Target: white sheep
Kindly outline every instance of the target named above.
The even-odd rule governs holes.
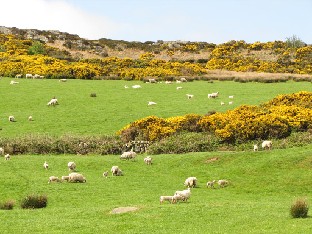
[[[151,165],[152,163],[152,158],[149,156],[148,156],[144,158],[144,162],[148,165]]]
[[[188,99],[191,99],[195,96],[191,94],[190,94],[186,94],[186,95]]]
[[[59,79],[59,82],[67,82],[67,79]]]
[[[158,103],[151,101],[149,101],[148,104],[148,106],[155,105]]]
[[[272,147],[272,141],[266,140],[264,142],[263,140],[261,147],[262,145],[262,149],[269,149],[269,151]]]
[[[190,188],[186,189],[188,190],[176,191],[174,195],[179,195],[183,197],[184,201],[187,201],[190,196],[191,196],[191,192]]]
[[[183,77],[179,79],[181,80],[179,81],[183,82],[187,82],[187,79]]]
[[[10,122],[15,122],[15,120],[14,116],[9,116],[8,119]]]
[[[10,82],[11,85],[18,84],[20,83],[16,81],[11,80],[13,81]]]
[[[61,179],[62,183],[63,181],[67,181],[68,183],[69,179],[69,176],[62,176]]]
[[[220,105],[221,103],[221,105],[225,105],[225,103],[221,101]]]
[[[75,162],[68,162],[67,166],[68,166],[69,171],[74,171],[76,169],[76,165]]]
[[[33,121],[33,117],[31,116],[29,116],[28,119],[28,121]]]
[[[149,81],[149,83],[157,83],[156,79],[152,78],[150,78]]]
[[[132,88],[136,89],[141,88],[141,85],[133,85]]]
[[[4,155],[4,148],[2,147],[0,147],[0,155]]]
[[[49,166],[47,162],[45,161],[43,165],[44,169],[48,169]]]
[[[107,178],[108,176],[108,171],[104,171],[106,172],[103,172],[103,177]]]
[[[208,94],[208,98],[214,98],[218,97],[219,93],[220,92],[216,92]]]
[[[132,151],[132,148],[131,151],[123,152],[121,156],[120,155],[120,159],[124,159],[128,160],[131,159],[135,159],[136,155],[137,155],[136,152]]]
[[[165,81],[165,84],[172,84],[172,81]]]
[[[173,202],[174,196],[160,196],[160,204],[161,204],[165,201],[169,201],[171,204]]]
[[[214,188],[214,183],[215,185],[216,180],[212,180],[214,181],[208,181],[206,185],[207,185],[207,189],[209,187],[210,188]]]
[[[11,157],[10,154],[7,154],[4,156],[5,160],[10,160]]]
[[[219,188],[222,188],[228,185],[228,181],[223,179],[222,180],[218,180],[218,182],[217,182],[219,186]]]
[[[52,98],[47,104],[49,106],[54,106],[58,104],[58,100],[56,98]]]
[[[233,101],[231,101],[230,100],[229,105],[232,105],[233,103]]]
[[[34,74],[32,78],[35,79],[42,79],[44,77],[38,74]]]
[[[86,182],[86,178],[81,174],[77,173],[71,173],[69,174],[69,178],[68,182],[78,182],[82,183]]]
[[[18,74],[14,77],[17,78],[21,78],[22,76],[22,74]]]
[[[174,194],[176,195],[173,195],[172,199],[172,203],[176,203],[178,200],[185,201],[185,198],[182,196],[178,194]]]
[[[31,78],[33,78],[33,75],[31,74],[27,74],[25,75],[26,79]]]
[[[228,97],[231,99],[233,99],[235,97],[232,95]]]
[[[55,182],[61,182],[61,181],[58,177],[54,176],[50,176],[48,182],[48,183]]]
[[[114,166],[111,168],[112,176],[119,176],[123,175],[122,171],[121,170],[118,166]]]
[[[253,146],[253,151],[258,151],[258,146],[259,145],[255,144]]]
[[[184,87],[179,86],[175,88],[178,90],[179,90],[183,88]]]
[[[184,184],[185,186],[190,187],[195,187],[197,183],[197,178],[195,177],[189,177],[185,180]]]

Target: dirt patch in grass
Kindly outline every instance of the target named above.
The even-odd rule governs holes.
[[[135,211],[139,209],[140,208],[134,207],[120,207],[113,209],[111,212],[111,214],[117,214],[129,212]]]

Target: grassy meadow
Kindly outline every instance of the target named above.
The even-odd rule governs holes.
[[[287,94],[302,91],[312,91],[312,86],[310,82],[297,82],[291,81],[280,83],[262,83],[252,82],[242,83],[230,81],[215,81],[211,83],[204,81],[197,81],[179,84],[167,84],[163,83],[152,84],[135,81],[69,80],[63,83],[56,80],[42,80],[20,79],[19,84],[10,85],[11,78],[1,78],[0,84],[0,137],[12,137],[32,133],[42,133],[54,135],[74,134],[79,135],[86,135],[113,134],[131,122],[152,115],[165,118],[193,113],[198,114],[205,114],[210,111],[223,112],[243,104],[258,105],[271,99],[280,94]],[[52,97],[56,97],[61,105],[54,107],[48,107],[47,103]],[[208,99],[206,94],[219,91],[218,99]],[[9,123],[8,118],[11,114],[16,118],[16,123]],[[234,95],[233,105],[228,105],[229,95]],[[143,88],[137,90],[130,87],[139,83]],[[148,101],[155,101],[157,105],[147,106]],[[186,94],[193,94],[195,98],[188,100]],[[34,122],[27,121],[29,115],[33,116]],[[97,97],[90,97],[90,93],[96,93]],[[227,105],[220,106],[221,100]],[[175,88],[179,86],[183,86],[179,91]],[[129,88],[125,89],[126,84]]]
[[[153,155],[153,165],[148,166],[143,163],[144,155],[139,155],[135,161],[120,161],[119,157],[110,155],[104,156],[93,155],[85,156],[63,155],[14,155],[10,161],[0,161],[1,176],[0,191],[2,201],[12,199],[17,202],[13,210],[0,210],[0,233],[7,233],[179,233],[311,233],[311,219],[293,219],[290,215],[290,207],[295,198],[302,197],[311,200],[312,173],[311,168],[312,157],[311,155],[312,145],[303,147],[279,150],[252,152],[225,152],[193,153],[177,155]],[[191,190],[192,194],[188,202],[181,202],[177,204],[159,203],[159,195],[172,195],[177,190],[182,190],[184,180],[190,176],[197,176],[199,185]],[[50,175],[60,176],[68,174],[67,162],[72,160],[76,162],[78,172],[86,176],[87,183],[47,183]],[[19,207],[19,201],[25,196],[32,193],[48,195],[48,205],[45,209],[24,210]],[[230,181],[229,187],[214,189],[206,188],[206,182],[215,179],[226,179]],[[102,173],[117,164],[123,171],[125,176],[103,178]],[[137,207],[136,211],[120,214],[110,213],[115,207]],[[46,159],[49,163],[49,169],[45,170],[42,165]],[[218,160],[211,161],[212,157]]]

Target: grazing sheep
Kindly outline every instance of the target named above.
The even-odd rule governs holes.
[[[232,105],[233,103],[233,101],[231,101],[230,100],[229,105]]]
[[[160,196],[160,204],[161,204],[165,201],[169,201],[171,204],[173,202],[174,196]]]
[[[55,182],[61,182],[61,181],[58,177],[54,176],[50,176],[49,179],[48,183]]]
[[[152,163],[152,158],[149,156],[148,156],[144,158],[144,162],[148,165],[151,165]]]
[[[75,162],[68,162],[68,165],[69,171],[75,171],[76,167],[76,166]]]
[[[33,117],[31,116],[29,116],[28,119],[28,121],[33,121]]]
[[[149,101],[148,104],[148,106],[155,105],[158,103],[151,101]]]
[[[130,88],[126,85],[124,85],[124,88],[126,89]]]
[[[228,97],[231,99],[233,99],[235,97],[232,95]]]
[[[221,105],[225,105],[225,103],[221,101],[220,105],[221,103]]]
[[[17,78],[21,78],[22,76],[22,74],[18,74],[14,77]]]
[[[13,81],[10,82],[11,85],[18,84],[20,83],[16,81],[11,80]]]
[[[208,98],[214,98],[218,97],[219,92],[215,92],[215,93],[208,94]]]
[[[179,81],[183,82],[187,82],[187,79],[183,77],[179,79],[181,80]]]
[[[68,182],[77,182],[84,183],[86,182],[86,178],[81,174],[77,173],[71,173],[69,174],[69,178]]]
[[[196,186],[197,182],[197,178],[195,177],[189,177],[185,180],[184,185],[188,187],[192,187],[192,188]]]
[[[11,157],[10,154],[7,154],[4,156],[5,160],[10,160]]]
[[[165,84],[172,84],[172,81],[165,81]]]
[[[43,165],[44,169],[48,169],[49,166],[47,162],[45,161]]]
[[[255,144],[253,146],[253,151],[258,151],[258,146],[259,145]]]
[[[4,148],[0,147],[0,155],[4,155]]]
[[[190,94],[186,94],[186,95],[188,99],[191,99],[195,96],[191,94]]]
[[[156,79],[152,78],[150,78],[149,81],[149,83],[157,83]]]
[[[103,177],[107,178],[108,176],[108,171],[104,171],[106,172],[103,172]]]
[[[181,88],[183,87],[179,86],[175,88],[178,90],[183,89]]]
[[[31,78],[33,78],[33,75],[31,74],[27,74],[25,75],[26,79]]]
[[[214,188],[214,183],[215,185],[216,180],[212,180],[214,181],[208,181],[207,184],[207,189],[209,187],[210,188]]]
[[[218,180],[218,182],[217,182],[219,186],[219,188],[222,188],[228,185],[228,181],[226,180]]]
[[[191,195],[191,191],[189,187],[187,190],[177,191],[176,191],[174,195],[179,195],[183,197],[186,202]]]
[[[44,77],[38,74],[34,74],[32,78],[35,79],[40,79],[44,78]]]
[[[112,176],[122,176],[123,174],[121,170],[118,166],[114,166],[111,168]]]
[[[58,100],[56,98],[52,98],[47,104],[49,106],[54,106],[58,104]]]
[[[272,147],[272,141],[266,140],[262,142],[262,149],[266,149],[270,150]]]
[[[59,79],[59,82],[67,82],[67,79]]]
[[[141,85],[133,85],[132,88],[136,89],[141,88]]]
[[[183,83],[179,80],[176,80],[176,83]]]
[[[63,181],[67,181],[68,183],[69,179],[69,176],[62,176],[61,179],[62,183]]]
[[[14,116],[9,116],[8,119],[10,122],[15,122],[15,120]]]
[[[173,194],[172,203],[177,203],[178,200],[185,201],[185,197],[182,196],[178,194],[175,194],[174,196]]]
[[[131,151],[126,152],[122,153],[122,156],[121,154],[120,159],[125,159],[127,160],[131,159],[135,159],[135,158],[137,154],[135,152],[131,150]]]

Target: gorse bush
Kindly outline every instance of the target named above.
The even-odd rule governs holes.
[[[308,217],[308,213],[309,207],[307,202],[306,199],[300,198],[296,199],[298,200],[293,201],[295,202],[291,205],[290,212],[291,216],[294,218],[304,218]]]
[[[0,203],[0,209],[3,210],[12,210],[15,204],[15,201],[13,200],[7,200],[7,201]]]
[[[21,208],[24,209],[30,209],[43,208],[47,206],[47,197],[46,195],[42,195],[32,194],[34,195],[29,195],[22,199],[21,204]]]

